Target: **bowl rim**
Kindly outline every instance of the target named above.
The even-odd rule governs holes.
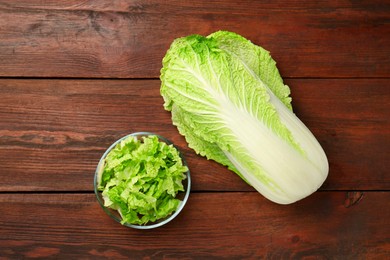
[[[191,180],[190,171],[186,162],[186,161],[179,148],[168,139],[158,134],[152,132],[142,131],[128,134],[120,138],[110,145],[103,154],[100,159],[95,171],[94,178],[94,192],[98,201],[100,205],[103,209],[111,218],[120,223],[122,219],[114,215],[111,211],[116,211],[105,206],[104,205],[104,200],[100,197],[101,193],[97,188],[97,184],[99,172],[104,165],[104,161],[109,152],[120,142],[125,139],[131,136],[141,137],[144,136],[157,136],[159,140],[163,141],[169,145],[173,145],[176,150],[177,150],[182,161],[183,165],[187,166],[186,179],[182,181],[187,181],[187,183],[183,200],[180,203],[177,209],[172,214],[160,221],[157,220],[156,223],[149,224],[143,225],[139,225],[127,223],[124,223],[121,225],[137,229],[151,229],[156,228],[162,226],[166,224],[172,220],[181,212],[185,205],[188,199],[190,194],[191,184]]]

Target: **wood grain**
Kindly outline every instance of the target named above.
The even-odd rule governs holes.
[[[174,259],[182,258],[201,259],[220,258],[239,259],[387,259],[390,255],[389,225],[390,211],[387,206],[390,196],[389,192],[365,192],[358,202],[352,205],[346,204],[349,196],[344,192],[320,192],[307,199],[292,205],[284,206],[273,204],[254,192],[229,192],[227,193],[193,193],[184,209],[173,222],[154,230],[140,231],[124,227],[110,219],[99,206],[93,194],[0,194],[1,223],[0,236],[0,256],[15,259],[30,257],[71,258],[89,258],[142,259],[146,258],[159,259],[167,258]]]
[[[0,0],[0,259],[44,258],[49,259],[340,259],[390,259],[390,176],[390,3],[386,1],[287,1],[181,0],[165,1],[152,0],[136,1],[102,0],[88,1],[65,0]],[[218,30],[234,31],[270,51],[292,92],[294,111],[312,131],[324,148],[330,162],[330,175],[319,191],[295,204],[282,206],[267,200],[225,167],[196,155],[171,123],[170,113],[163,109],[163,100],[159,94],[161,61],[174,38],[196,33],[206,35]],[[118,138],[135,131],[151,131],[167,137],[181,149],[191,170],[192,192],[185,208],[173,222],[154,230],[142,231],[126,228],[110,219],[99,206],[92,191],[95,167],[106,148]]]
[[[350,2],[338,1],[318,1],[311,3],[304,1],[271,1],[263,3],[258,1],[227,1],[172,1],[168,4],[157,1],[44,1],[0,1],[0,76],[13,77],[34,77],[125,78],[158,78],[161,65],[161,60],[170,44],[175,38],[196,33],[206,35],[218,30],[230,30],[238,33],[269,50],[277,62],[283,77],[388,77],[390,70],[390,5],[381,1]]]
[[[1,79],[0,84],[0,163],[2,176],[12,176],[12,178],[0,178],[0,191],[92,191],[94,169],[105,149],[117,139],[129,133],[139,131],[151,131],[162,135],[173,141],[183,152],[192,171],[193,191],[252,191],[252,189],[234,174],[218,164],[200,157],[188,148],[184,139],[171,124],[170,113],[163,109],[163,100],[159,93],[160,80],[73,80]],[[312,131],[323,146],[328,156],[330,164],[330,175],[321,190],[390,190],[390,180],[388,176],[390,147],[390,102],[390,79],[290,79],[286,81],[291,87],[295,112]]]

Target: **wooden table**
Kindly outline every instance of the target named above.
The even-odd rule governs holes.
[[[390,259],[390,141],[390,3],[386,1],[281,1],[167,1],[37,1],[0,1],[0,259],[40,258],[89,259],[119,258],[144,259],[179,258],[208,259],[212,258],[263,259]],[[329,177],[319,191],[304,200],[288,206],[278,205],[267,200],[226,168],[196,155],[171,123],[170,113],[163,109],[159,77],[162,58],[174,38],[196,33],[206,35],[218,30],[234,31],[270,51],[285,81],[291,88],[295,112],[317,137],[327,154],[330,164]],[[151,131],[169,138],[183,151],[192,173],[192,192],[186,207],[174,221],[158,229],[141,231],[124,227],[110,219],[99,206],[93,192],[93,178],[96,165],[105,149],[118,138],[135,131]]]

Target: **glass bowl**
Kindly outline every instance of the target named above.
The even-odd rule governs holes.
[[[104,162],[106,157],[111,150],[120,142],[130,136],[134,136],[141,140],[142,137],[153,136],[157,136],[159,141],[167,143],[168,145],[172,144],[178,151],[181,158],[184,166],[188,167],[181,152],[172,142],[165,138],[157,134],[149,132],[137,132],[125,136],[119,139],[110,146],[105,152],[102,156],[99,162],[95,172],[94,181],[94,191],[98,201],[100,205],[103,209],[111,218],[120,223],[122,219],[118,211],[104,206],[104,200],[102,196],[102,192],[98,190],[98,181],[99,173],[104,166]],[[149,229],[156,228],[162,226],[166,224],[175,218],[181,211],[184,207],[189,197],[191,185],[190,171],[189,170],[185,173],[186,177],[183,181],[184,192],[178,192],[176,198],[181,201],[177,209],[170,215],[165,218],[159,219],[154,222],[149,222],[144,225],[138,225],[134,224],[124,223],[122,225],[133,228],[138,229]]]

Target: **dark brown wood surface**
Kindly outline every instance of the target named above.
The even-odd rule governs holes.
[[[161,60],[173,39],[195,33],[206,35],[217,30],[230,30],[241,34],[270,51],[279,64],[283,77],[387,77],[390,72],[390,58],[388,54],[390,27],[390,6],[382,1],[367,1],[360,3],[337,1],[314,1],[310,5],[303,1],[268,1],[264,4],[259,1],[237,1],[233,0],[205,1],[156,1],[82,1],[16,1],[0,1],[0,33],[2,40],[0,47],[0,70],[2,75],[11,76],[50,77],[111,77],[140,78],[158,77],[161,66]]]
[[[163,100],[159,93],[160,80],[110,80],[2,79],[0,93],[1,98],[0,113],[2,119],[0,123],[0,163],[3,173],[14,177],[0,179],[0,191],[32,191],[90,191],[92,187],[91,176],[104,150],[117,139],[131,132],[150,131],[163,135],[175,142],[183,151],[194,174],[193,190],[217,190],[232,191],[253,190],[233,173],[223,167],[199,157],[189,148],[170,121],[170,113],[162,109]],[[388,141],[390,137],[390,110],[383,108],[389,105],[389,96],[390,79],[290,79],[286,81],[291,88],[295,112],[314,134],[327,152],[330,164],[330,174],[322,190],[349,190],[358,189],[369,190],[388,189],[390,185],[390,177],[388,173],[390,148]]]
[[[385,1],[243,1],[19,1],[0,1],[0,259],[42,258],[85,259],[158,259],[167,258],[208,259],[212,258],[243,259],[390,259],[390,4]],[[281,73],[292,92],[294,111],[312,131],[327,153],[330,165],[329,177],[319,191],[307,198],[292,205],[282,206],[268,201],[234,174],[216,163],[196,155],[171,123],[170,114],[162,108],[163,100],[159,93],[161,60],[174,38],[196,33],[206,35],[220,29],[234,31],[269,50],[276,61]],[[93,177],[96,166],[105,149],[118,138],[135,131],[149,131],[161,134],[171,140],[184,152],[192,174],[192,192],[188,203],[176,220],[156,230],[142,231],[126,228],[111,220],[99,206],[93,193]]]
[[[8,213],[2,215],[2,256],[13,258],[32,257],[52,257],[65,256],[71,258],[113,258],[117,259],[168,258],[193,258],[202,259],[219,258],[256,259],[260,258],[281,259],[331,259],[335,258],[346,259],[385,259],[388,254],[388,220],[381,214],[369,214],[369,212],[385,212],[382,204],[390,199],[389,192],[367,192],[363,194],[349,194],[361,200],[355,204],[349,201],[347,192],[319,192],[307,199],[286,207],[274,204],[253,192],[214,193],[202,192],[192,194],[185,209],[176,220],[158,229],[145,231],[133,230],[119,225],[103,213],[93,194],[54,194],[50,197],[46,194],[0,194],[0,202],[3,210]]]

